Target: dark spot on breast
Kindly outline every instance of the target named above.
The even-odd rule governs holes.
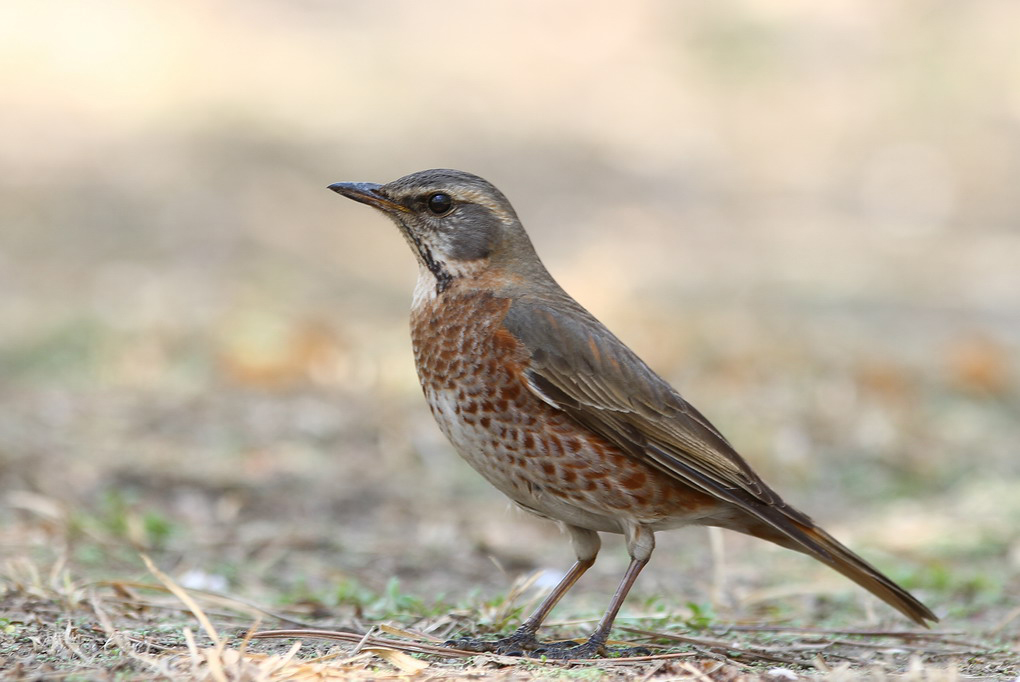
[[[516,350],[519,345],[517,340],[508,330],[501,328],[496,331],[492,336],[493,348],[498,355],[506,355],[511,353]]]
[[[502,386],[500,390],[500,397],[505,400],[513,402],[517,400],[521,394],[521,388],[516,382]]]
[[[634,490],[642,487],[647,481],[647,475],[642,471],[635,471],[622,479],[619,485],[628,490]]]
[[[601,456],[608,461],[608,464],[615,469],[620,469],[626,464],[626,457],[618,452],[604,452]]]

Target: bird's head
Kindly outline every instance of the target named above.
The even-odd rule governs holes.
[[[369,183],[335,183],[328,187],[342,195],[380,210],[395,222],[415,253],[421,265],[435,276],[438,294],[457,278],[474,275],[496,268],[524,276],[539,276],[545,272],[511,204],[499,190],[482,178],[462,171],[436,169],[414,173],[384,185]]]

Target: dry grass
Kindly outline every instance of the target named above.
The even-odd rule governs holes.
[[[995,651],[989,638],[974,642],[973,635],[948,631],[842,630],[776,625],[712,625],[696,632],[625,627],[619,629],[654,652],[649,655],[593,661],[545,661],[472,654],[443,646],[442,641],[471,615],[456,611],[415,618],[415,630],[382,623],[361,625],[359,631],[314,629],[290,616],[269,612],[221,594],[186,590],[143,557],[155,580],[149,583],[108,582],[78,585],[58,566],[46,577],[26,562],[15,562],[6,569],[3,596],[6,636],[4,668],[12,677],[96,679],[251,680],[410,679],[589,679],[834,680],[855,679],[936,681],[1015,674],[1011,652]],[[264,619],[304,625],[300,629],[257,631]],[[521,597],[526,590],[524,583],[511,597]]]

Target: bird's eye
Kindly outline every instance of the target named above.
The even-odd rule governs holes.
[[[453,202],[450,196],[444,193],[435,193],[430,195],[427,201],[428,208],[434,215],[443,215],[451,210]]]

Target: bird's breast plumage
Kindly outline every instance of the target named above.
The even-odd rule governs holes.
[[[438,424],[459,454],[488,481],[521,506],[537,514],[592,530],[622,532],[628,522],[667,527],[694,521],[709,512],[698,495],[670,481],[646,463],[634,459],[597,434],[581,427],[563,412],[543,401],[528,388],[525,373],[531,352],[502,325],[512,301],[478,285],[467,287],[454,286],[436,297],[417,297],[410,321],[416,367],[427,402]]]

